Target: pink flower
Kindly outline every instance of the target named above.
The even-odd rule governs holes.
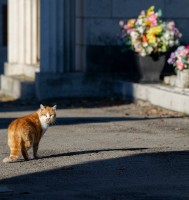
[[[183,70],[184,68],[184,64],[179,60],[177,60],[176,63],[176,65],[179,70]]]
[[[125,22],[122,20],[119,21],[119,27],[121,27],[122,38],[123,38],[126,45],[130,46],[132,50],[139,53],[141,55],[149,55],[153,53],[165,52],[174,46],[179,44],[179,38],[181,37],[181,33],[179,31],[175,26],[174,22],[167,23],[162,21],[161,18],[162,14],[160,9],[157,13],[156,11],[155,13],[154,6],[152,6],[147,10],[142,10],[140,14],[137,18],[132,18]],[[154,33],[155,40],[151,41],[152,40],[144,40],[144,35],[151,35],[149,34],[153,35]],[[177,60],[176,56],[180,54],[177,52],[174,59],[173,58],[169,59],[169,64],[173,63],[174,68],[176,65],[176,60]],[[184,60],[185,58],[187,56],[184,56]]]
[[[141,13],[142,16],[145,16],[145,10],[142,10]]]
[[[132,28],[127,24],[124,24],[122,28],[123,28],[126,33],[127,31],[127,34],[130,34],[132,32]]]
[[[170,29],[174,29],[175,27],[175,23],[172,21],[171,21],[167,23],[167,25]]]
[[[124,24],[123,29],[127,30],[131,28],[126,24]]]
[[[122,20],[120,22],[119,20],[119,25],[122,29],[124,26],[124,21]]]
[[[180,53],[180,56],[186,56],[188,54],[188,50],[187,49],[183,49]]]
[[[149,18],[150,23],[151,21],[151,26],[157,26],[157,22],[158,14],[156,13],[154,13],[150,15]]]
[[[189,45],[187,45],[186,48],[187,49],[189,50]]]
[[[168,60],[169,65],[170,64],[174,64],[176,60],[176,56],[175,53],[172,52],[170,58]]]

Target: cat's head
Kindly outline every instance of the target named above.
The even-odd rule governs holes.
[[[56,115],[56,107],[57,107],[56,105],[52,107],[47,106],[43,106],[41,103],[40,108],[38,111],[38,113],[40,120],[41,120],[46,123],[49,124],[53,123],[55,121]]]

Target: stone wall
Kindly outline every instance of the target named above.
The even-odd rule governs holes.
[[[121,72],[125,71],[124,55],[120,53],[120,49],[118,47],[120,44],[120,29],[118,24],[121,19],[126,21],[130,18],[136,18],[139,14],[141,10],[149,8],[152,5],[154,5],[156,9],[161,9],[165,20],[175,20],[176,25],[183,34],[181,42],[184,43],[189,43],[189,0],[162,0],[158,1],[154,0],[100,0],[76,0],[77,4],[76,6],[77,10],[76,15],[76,49],[83,55],[82,60],[80,60],[80,65],[84,66],[84,70],[89,71],[102,71],[106,72],[111,71],[116,71]],[[132,67],[128,65],[128,59],[127,62],[127,68],[126,72],[129,73]]]
[[[64,70],[67,71],[112,72],[126,72],[128,75],[132,70],[132,57],[125,58],[126,55],[122,53],[120,46],[120,29],[118,24],[121,19],[125,20],[138,16],[138,15],[142,9],[146,9],[153,5],[158,9],[161,7],[165,20],[174,20],[177,26],[183,34],[182,43],[189,43],[189,0],[147,0],[75,0],[76,10],[76,17],[72,19],[66,16],[66,23],[72,27],[73,23],[75,24],[75,29],[73,28],[72,29],[75,34],[75,51],[72,57],[67,54],[68,56],[63,58],[64,60],[69,58],[70,56],[74,63],[70,63],[71,67],[64,64],[64,68],[71,68],[71,70]],[[0,74],[3,73],[3,64],[7,59],[7,48],[3,40],[3,30],[5,31],[4,24],[5,26],[4,12],[3,10],[8,1],[6,0],[0,0],[0,70]],[[70,10],[74,12],[74,6],[64,10]],[[67,43],[73,39],[64,39]],[[59,32],[60,38],[62,33]],[[70,35],[70,32],[66,33]],[[59,20],[61,24],[63,23]],[[64,3],[65,7],[66,3]]]

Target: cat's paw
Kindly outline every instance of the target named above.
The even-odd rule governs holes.
[[[36,160],[40,158],[38,156],[34,156],[34,160],[35,158]]]
[[[5,163],[7,163],[11,162],[10,158],[8,157],[4,158],[3,161]]]

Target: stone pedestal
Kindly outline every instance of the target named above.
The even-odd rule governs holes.
[[[176,82],[176,87],[183,88],[189,88],[189,69],[186,69],[181,71],[179,70],[177,71]]]

